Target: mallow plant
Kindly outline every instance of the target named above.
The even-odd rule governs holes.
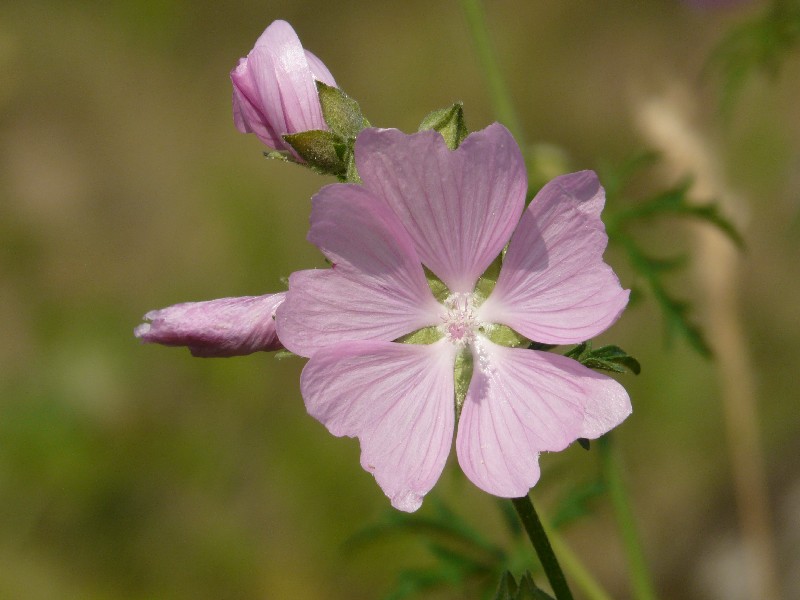
[[[508,129],[499,122],[469,133],[460,104],[431,112],[414,133],[370,126],[356,102],[342,91],[324,63],[303,46],[289,23],[277,21],[268,26],[251,51],[232,70],[234,124],[239,131],[257,136],[268,157],[298,164],[338,181],[324,186],[312,197],[308,238],[328,260],[330,268],[301,270],[288,276],[288,290],[265,290],[263,295],[188,302],[148,312],[134,333],[142,342],[187,347],[195,357],[223,357],[278,351],[307,359],[298,385],[308,412],[334,435],[359,438],[362,468],[372,474],[394,510],[416,512],[441,475],[454,444],[459,469],[480,491],[511,500],[540,559],[552,591],[544,592],[527,573],[518,581],[500,569],[496,598],[571,598],[570,588],[528,493],[540,480],[539,456],[579,442],[585,447],[625,421],[633,409],[628,393],[608,372],[639,371],[638,362],[615,345],[594,349],[586,342],[610,328],[624,312],[630,295],[603,256],[609,239],[602,218],[606,193],[593,170],[560,174],[531,195],[523,152]]]

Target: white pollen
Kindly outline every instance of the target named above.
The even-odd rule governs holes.
[[[453,343],[460,346],[473,341],[480,324],[477,320],[473,293],[452,293],[443,303],[447,313],[442,318],[443,322],[441,328],[445,337]]]

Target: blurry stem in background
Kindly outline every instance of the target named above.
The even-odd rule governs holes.
[[[555,596],[556,600],[574,600],[570,590],[541,522],[529,496],[518,498],[513,498],[512,502],[521,520],[525,530],[538,556]]]
[[[543,525],[553,548],[559,557],[565,572],[570,575],[571,579],[574,583],[576,588],[582,592],[588,600],[613,600],[581,562],[579,558],[562,539],[559,533],[543,521]]]
[[[756,384],[739,304],[739,287],[740,257],[736,249],[715,229],[704,225],[695,229],[696,246],[697,284],[704,297],[706,330],[713,349],[726,431],[737,506],[745,551],[745,567],[749,581],[749,597],[761,600],[776,600],[781,597],[774,537],[771,524],[768,493],[760,438]],[[690,173],[694,176],[693,198],[715,198],[728,218],[742,231],[745,208],[728,189],[715,156],[702,136],[689,124],[686,114],[691,108],[691,95],[680,87],[673,95],[679,98],[649,100],[638,107],[638,123],[645,136],[662,154],[677,178]]]
[[[486,78],[495,116],[509,129],[521,148],[526,148],[520,120],[514,106],[510,92],[501,72],[499,63],[490,40],[484,9],[480,0],[460,0],[474,44]]]
[[[603,477],[608,488],[610,498],[618,524],[628,565],[631,584],[634,598],[638,600],[655,600],[656,596],[651,577],[647,564],[623,479],[623,471],[618,450],[614,446],[610,433],[596,440],[600,456]]]

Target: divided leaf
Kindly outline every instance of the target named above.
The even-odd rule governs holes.
[[[564,355],[576,360],[585,366],[595,369],[621,373],[628,371],[638,375],[641,370],[640,363],[633,357],[628,354],[618,346],[614,345],[603,346],[593,350],[590,340],[572,348]]]

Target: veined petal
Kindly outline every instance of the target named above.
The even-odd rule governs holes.
[[[306,60],[314,78],[330,86],[338,87],[333,76],[326,66],[318,57],[308,50],[305,50]]]
[[[501,125],[496,123],[481,131],[470,134],[456,151],[449,150],[440,134],[434,131],[424,131],[409,136],[396,130],[366,129],[357,138],[355,155],[357,167],[365,186],[382,199],[398,216],[413,240],[421,260],[454,292],[471,292],[478,278],[507,243],[524,207],[527,179],[523,158],[511,134]]]
[[[369,341],[351,343],[325,348],[314,355],[304,369],[301,378],[301,390],[308,412],[325,425],[333,435],[359,437],[361,444],[361,463],[363,468],[372,474],[395,508],[409,512],[419,509],[424,495],[435,485],[444,467],[451,446],[454,425],[453,374],[455,347],[444,341],[431,345],[416,345]]]
[[[254,297],[223,298],[209,301],[184,303],[148,312],[144,318],[150,322],[139,325],[133,333],[145,343],[156,343],[167,346],[187,346],[193,355],[199,357],[227,357],[280,349],[282,345],[277,337],[274,316],[277,308],[284,300],[285,292]]]
[[[618,278],[602,258],[608,239],[600,215],[605,199],[604,191],[593,171],[583,171],[555,178],[538,193],[525,212],[511,240],[496,286],[488,299],[479,309],[479,318],[485,321],[505,324],[532,340],[553,344],[578,343],[596,336],[615,322],[627,304],[629,291],[621,288]]]
[[[318,246],[334,266],[329,270],[303,271],[291,275],[287,300],[277,315],[279,334],[287,348],[304,356],[309,356],[322,347],[346,341],[373,339],[390,341],[420,328],[439,323],[443,309],[432,295],[410,238],[392,211],[380,203],[364,187],[347,184],[334,184],[324,187],[314,198],[308,240]]]
[[[287,22],[278,20],[271,24],[262,35],[249,55],[248,60],[268,121],[277,133],[282,134],[327,128],[322,116],[312,72],[301,43],[293,29]]]
[[[538,454],[543,451],[559,451],[580,437],[597,437],[621,422],[631,411],[628,395],[622,386],[609,377],[593,372],[576,361],[560,355],[524,349],[506,348],[480,339],[476,342],[474,374],[461,412],[456,443],[458,457],[462,470],[475,485],[492,494],[503,497],[519,497],[525,495],[539,478]]]
[[[262,111],[260,96],[246,58],[242,58],[230,74],[233,87],[232,99],[234,122],[237,129],[243,133],[254,133],[260,141],[271,148],[280,149],[285,147],[284,141],[274,130],[268,122],[266,116]]]

